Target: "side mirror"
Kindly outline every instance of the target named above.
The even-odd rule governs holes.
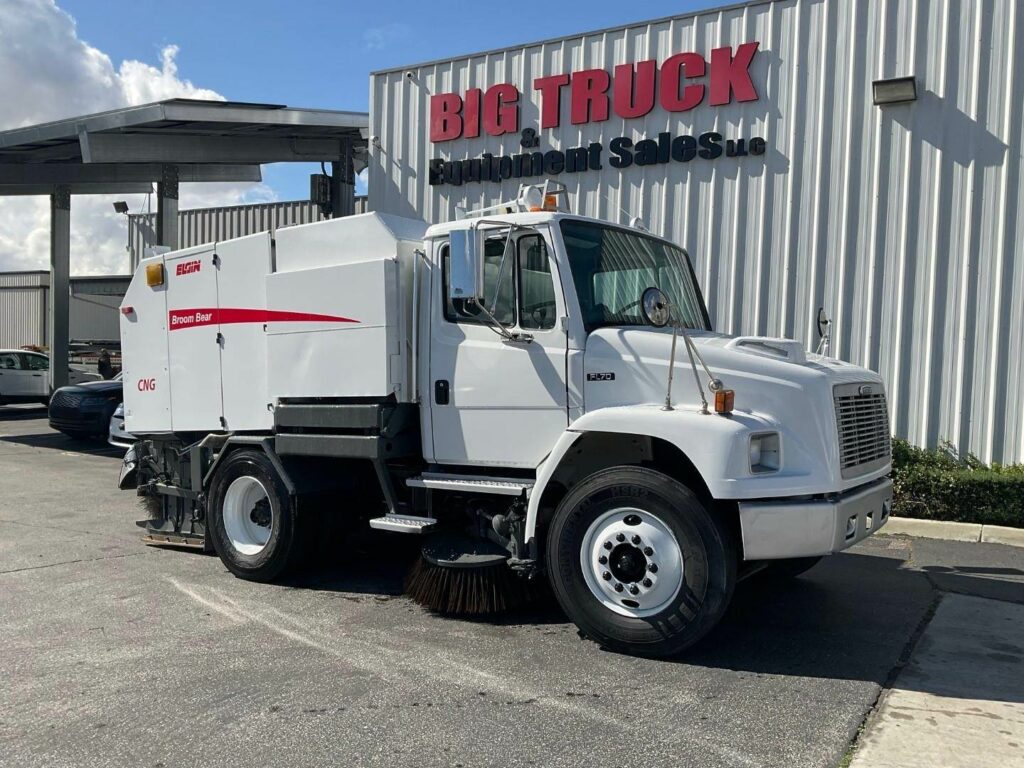
[[[482,250],[479,246],[476,228],[451,230],[449,245],[449,265],[448,298],[453,302],[464,302],[468,300],[483,302],[483,283]]]

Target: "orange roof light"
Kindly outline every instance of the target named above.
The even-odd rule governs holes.
[[[155,263],[146,265],[146,282],[149,287],[156,287],[162,285],[164,282],[164,268],[162,263]]]
[[[731,414],[734,408],[734,390],[728,389],[721,389],[715,392],[715,412],[719,414],[726,415]]]

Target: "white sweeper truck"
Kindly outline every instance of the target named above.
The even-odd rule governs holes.
[[[141,262],[121,307],[125,422],[137,441],[126,459],[120,484],[144,499],[146,542],[213,549],[231,572],[243,579],[269,582],[301,562],[325,515],[343,529],[363,526],[422,539],[422,555],[407,583],[411,597],[441,613],[486,612],[517,604],[546,578],[562,608],[586,636],[611,649],[651,656],[675,655],[705,635],[723,615],[738,579],[757,572],[790,577],[873,533],[886,523],[891,504],[889,416],[883,382],[873,371],[817,354],[790,340],[715,333],[690,260],[684,249],[635,225],[627,227],[568,213],[564,191],[550,184],[522,187],[516,199],[437,225],[379,213],[334,219],[152,256]]]

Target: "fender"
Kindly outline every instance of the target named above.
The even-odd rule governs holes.
[[[727,417],[714,414],[704,414],[685,404],[672,411],[664,411],[659,405],[630,405],[604,408],[590,412],[575,421],[558,439],[549,454],[537,469],[536,481],[530,495],[524,534],[528,542],[535,536],[540,503],[546,486],[571,447],[586,432],[600,432],[636,435],[664,440],[680,449],[693,463],[715,499],[761,498],[823,492],[831,489],[830,479],[820,462],[811,460],[790,434],[775,421],[756,414],[736,412]],[[785,458],[782,470],[765,476],[753,476],[749,470],[749,434],[765,431],[781,432]]]

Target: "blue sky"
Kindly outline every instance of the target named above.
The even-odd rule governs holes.
[[[179,76],[201,87],[212,89],[233,100],[364,111],[368,108],[369,71],[565,35],[726,4],[720,0],[651,0],[633,5],[611,0],[581,0],[571,3],[422,2],[333,2],[313,0],[286,3],[267,0],[129,0],[117,3],[88,0],[58,0],[58,5],[77,19],[78,37],[108,54],[116,64],[123,60],[155,61],[166,44],[180,45],[177,61]],[[308,197],[308,167],[279,165],[266,168],[265,179],[283,200]]]

